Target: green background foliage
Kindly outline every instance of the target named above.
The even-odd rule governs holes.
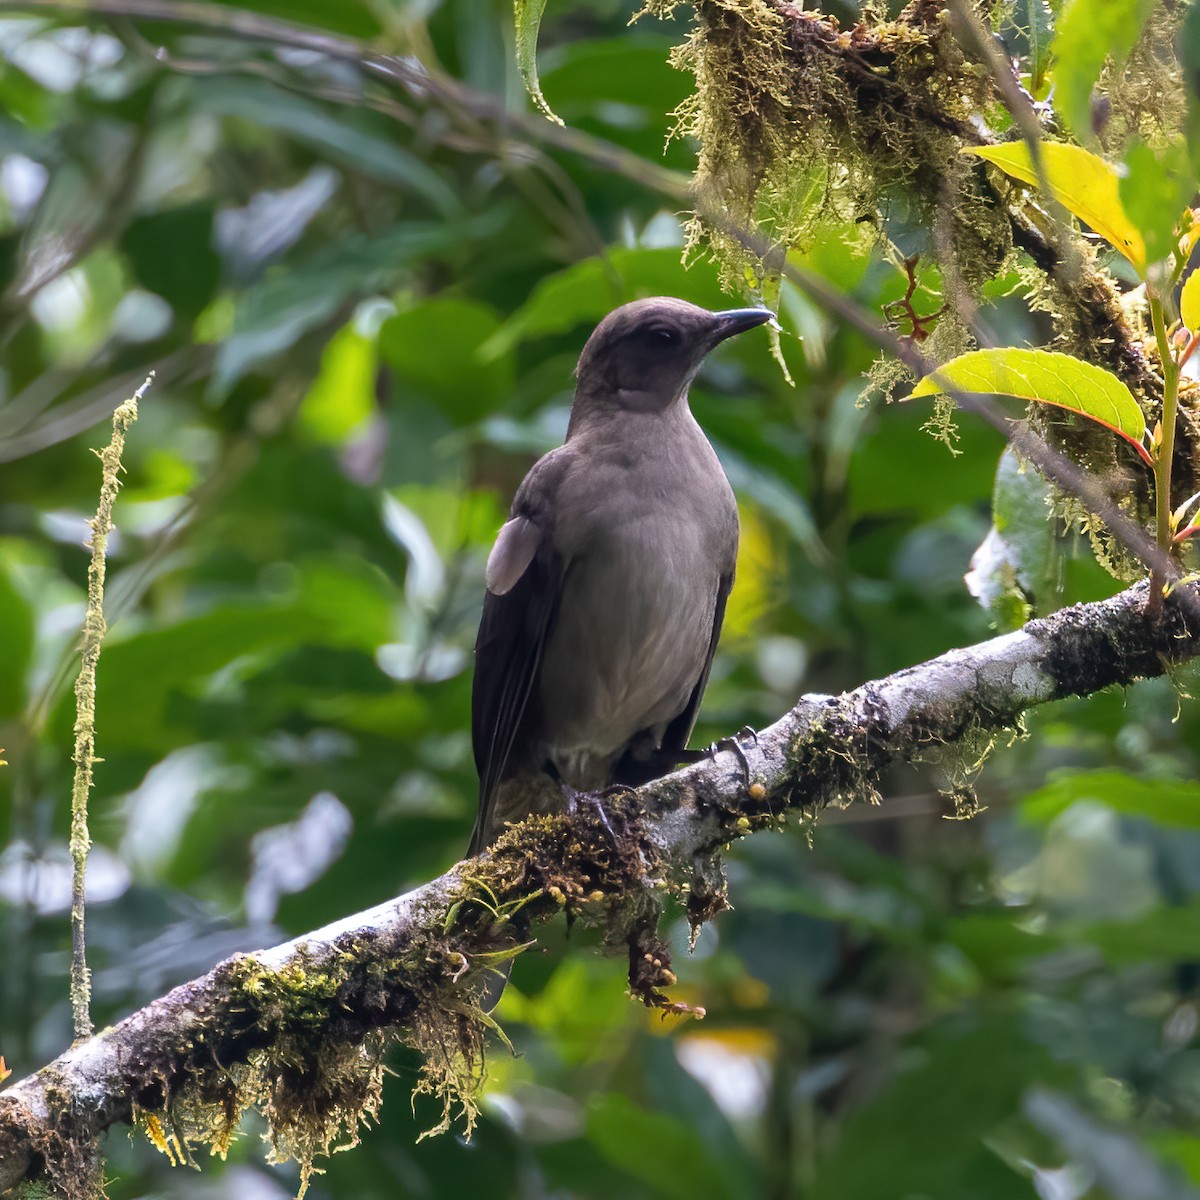
[[[348,64],[194,29],[3,13],[0,35],[0,746],[0,1051],[19,1077],[61,1052],[71,1037],[66,981],[72,658],[86,585],[85,516],[94,510],[107,413],[153,368],[158,374],[130,439],[110,561],[109,636],[100,665],[89,928],[98,1025],[115,1019],[229,955],[311,929],[434,876],[463,852],[475,805],[468,731],[470,657],[487,550],[522,472],[564,434],[575,357],[593,322],[624,299],[665,292],[713,306],[735,304],[705,260],[684,268],[678,207],[595,162],[480,126],[471,138],[431,106],[360,102],[362,80]],[[691,958],[680,913],[668,915],[682,998],[709,1010],[704,1023],[666,1022],[625,999],[623,962],[593,954],[588,930],[553,927],[518,964],[497,1014],[521,1053],[495,1048],[477,1135],[415,1141],[439,1114],[407,1100],[419,1064],[396,1053],[380,1124],[313,1183],[313,1197],[511,1197],[1156,1198],[1200,1196],[1200,812],[1194,670],[1032,715],[1027,737],[997,750],[977,783],[986,812],[963,823],[939,794],[973,765],[953,754],[889,778],[884,806],[826,813],[814,828],[754,836],[729,854],[731,910],[703,932]],[[758,335],[723,348],[696,382],[692,403],[737,488],[744,529],[739,575],[696,742],[777,718],[801,691],[840,691],[993,632],[962,580],[989,527],[999,436],[964,418],[954,456],[920,429],[920,407],[860,402],[876,351],[784,283],[780,304],[790,388]],[[666,62],[685,22],[627,25],[627,6],[579,0],[546,12],[538,61],[546,99],[568,125],[683,171],[693,166],[687,142],[663,145],[689,81]],[[471,86],[523,105],[505,6],[456,0],[413,4],[311,2],[252,7],[420,57]],[[110,1197],[284,1196],[297,1185],[295,1166],[266,1166],[253,1119],[225,1162],[173,1170],[142,1137],[108,1139]],[[1040,612],[1115,587],[1074,542],[1037,517],[1040,483],[1010,467],[996,524],[1015,548],[1008,567]],[[875,312],[904,293],[904,275],[851,226],[813,246],[804,263]],[[987,319],[1013,344],[1046,340],[1015,278],[991,288]],[[939,307],[935,272],[916,300]],[[898,215],[893,239],[920,240]]]

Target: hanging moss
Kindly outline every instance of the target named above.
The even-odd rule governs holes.
[[[1132,137],[1137,136],[1155,146],[1162,146],[1178,138],[1188,99],[1177,51],[1181,20],[1187,6],[1179,2],[1162,3],[1147,21],[1131,53],[1119,68],[1109,61],[1098,80],[1097,95],[1103,97],[1102,114],[1098,132],[1102,148],[1110,155],[1122,153]]]
[[[696,76],[695,92],[678,113],[677,131],[699,142],[696,182],[705,209],[736,226],[756,228],[784,252],[803,249],[823,233],[852,222],[883,229],[892,197],[901,192],[956,259],[956,276],[973,293],[997,272],[1013,245],[1007,215],[959,149],[981,140],[972,120],[994,109],[997,99],[989,71],[964,57],[943,4],[919,0],[892,21],[870,13],[846,31],[832,18],[772,0],[700,0],[695,7],[697,23],[687,43],[675,52],[674,63]],[[779,263],[761,263],[715,222],[698,219],[691,229],[693,244],[710,244],[730,284],[768,291]],[[652,0],[650,10],[664,16],[675,8],[675,0]]]

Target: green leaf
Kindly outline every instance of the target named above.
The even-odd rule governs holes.
[[[1119,182],[1119,197],[1125,212],[1144,237],[1148,261],[1157,262],[1167,259],[1177,248],[1180,218],[1191,199],[1194,188],[1186,151],[1182,144],[1174,143],[1157,150],[1137,139],[1125,154],[1125,172]]]
[[[1024,819],[1037,824],[1047,824],[1076,803],[1083,801],[1099,802],[1121,815],[1141,817],[1167,827],[1200,828],[1200,783],[1189,780],[1143,779],[1116,769],[1063,773],[1027,797],[1019,808]]]
[[[0,627],[4,632],[4,645],[2,661],[0,665],[0,720],[17,718],[25,701],[28,671],[33,657],[35,635],[34,615],[30,604],[13,583],[6,565],[0,560]]]
[[[375,341],[359,333],[352,321],[337,332],[325,348],[318,374],[301,405],[298,414],[298,425],[318,441],[339,444],[362,426],[375,410],[376,348]]]
[[[376,37],[382,32],[380,22],[373,12],[369,0],[340,0],[334,5],[325,0],[237,0],[236,6],[231,0],[220,0],[222,5],[283,18],[295,24],[314,27],[365,39]]]
[[[1200,925],[1200,903],[1194,899],[1188,904],[1159,906],[1129,920],[1110,920],[1084,923],[1070,928],[1069,941],[1072,945],[1088,943],[1100,950],[1106,962],[1112,966],[1127,966],[1158,961],[1182,961],[1194,958],[1197,929]]]
[[[370,114],[356,108],[331,109],[257,80],[223,76],[219,81],[193,80],[197,108],[223,116],[237,118],[286,134],[329,159],[366,176],[424,196],[436,210],[449,214],[462,208],[454,191],[433,168],[399,144],[386,125],[377,126]]]
[[[998,1014],[975,1022],[946,1020],[920,1038],[878,1099],[846,1115],[836,1145],[821,1159],[821,1170],[808,1194],[815,1200],[844,1200],[871,1197],[899,1197],[1027,1196],[1030,1188],[1019,1177],[1003,1172],[983,1186],[975,1182],[989,1160],[996,1161],[986,1148],[986,1140],[1016,1113],[1029,1082],[1057,1074],[1047,1052],[1033,1044],[1017,1019]]]
[[[1180,314],[1184,325],[1190,332],[1194,333],[1200,330],[1200,271],[1192,271],[1184,283],[1180,298]]]
[[[1138,38],[1145,23],[1157,5],[1159,0],[1069,0],[1059,18],[1053,48],[1055,105],[1076,137],[1086,141],[1093,137],[1091,103],[1092,90],[1100,76],[1106,58],[1111,57],[1118,68],[1123,63]]]
[[[142,216],[128,226],[121,238],[120,247],[129,258],[135,278],[142,287],[163,297],[178,313],[190,317],[197,315],[213,298],[220,279],[220,261],[212,245],[213,207],[210,201],[199,202]]]
[[[970,352],[957,357],[919,381],[909,399],[946,393],[949,389],[973,393],[1006,395],[1061,407],[1105,425],[1137,447],[1143,458],[1147,455],[1142,444],[1145,433],[1144,415],[1126,385],[1107,371],[1069,355],[1036,349],[1002,348]]]
[[[730,1194],[719,1163],[693,1129],[673,1117],[638,1107],[621,1094],[608,1093],[593,1100],[588,1119],[588,1137],[604,1156],[653,1188],[654,1194],[670,1200],[722,1200]]]
[[[142,749],[152,754],[197,740],[193,713],[177,704],[180,695],[195,696],[212,686],[212,676],[236,661],[255,664],[256,670],[279,655],[289,646],[315,638],[315,622],[307,615],[282,606],[230,604],[168,626],[146,629],[133,636],[104,645],[103,668],[98,674],[96,703],[105,744],[111,747]]]
[[[390,283],[406,263],[455,245],[463,231],[452,223],[408,222],[377,238],[353,236],[325,248],[305,263],[292,267],[281,265],[238,298],[231,336],[221,343],[214,368],[212,386],[214,394],[221,397],[254,365],[295,345],[304,335],[331,319],[347,301]]]
[[[1041,98],[1046,73],[1050,63],[1052,32],[1051,16],[1045,0],[1024,0],[1022,8],[1027,19],[1028,62],[1030,75],[1031,91],[1036,98]]]
[[[548,54],[543,61],[542,81],[551,86],[558,111],[573,117],[603,117],[603,108],[615,102],[625,107],[624,122],[629,120],[628,108],[643,109],[646,121],[658,124],[665,133],[670,126],[669,115],[688,95],[687,79],[667,62],[676,39],[669,37],[626,34],[615,38],[582,40],[554,49],[552,64]]]
[[[1143,237],[1123,208],[1119,191],[1120,178],[1116,169],[1100,157],[1080,147],[1062,143],[1041,143],[1040,150],[1042,172],[1054,198],[1076,217],[1082,220],[1126,257],[1140,274],[1145,273],[1146,253]],[[1042,180],[1031,159],[1029,148],[1023,141],[994,146],[968,147],[962,152],[976,155],[997,166],[1007,174],[1031,186],[1041,187]]]
[[[596,322],[613,308],[636,298],[654,295],[676,295],[710,307],[719,307],[725,301],[714,269],[708,264],[684,267],[679,248],[621,248],[603,257],[589,258],[542,280],[525,303],[482,348],[485,356],[501,355],[525,339],[568,332],[583,324]]]
[[[414,392],[434,401],[442,413],[456,424],[467,424],[499,409],[511,395],[516,377],[512,354],[483,357],[481,349],[496,333],[501,323],[491,308],[477,301],[446,295],[431,298],[389,318],[380,329],[378,339],[380,358],[396,372],[395,391],[402,397],[410,398]]]
[[[551,121],[559,125],[564,123],[550,107],[543,94],[538,76],[537,63],[537,38],[546,0],[514,0],[515,44],[516,62],[527,91],[538,110]]]
[[[1058,576],[1057,531],[1047,503],[1049,487],[1037,472],[1023,465],[1011,446],[1004,451],[998,464],[992,504],[993,528],[972,557],[970,570],[964,579],[971,594],[989,613],[994,623],[1002,632],[1018,628],[1039,610],[1045,613],[1047,600],[1054,592]]]

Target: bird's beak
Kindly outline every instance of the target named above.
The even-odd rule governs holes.
[[[714,314],[715,322],[712,338],[713,345],[775,319],[772,310],[761,308],[743,308],[723,311]]]

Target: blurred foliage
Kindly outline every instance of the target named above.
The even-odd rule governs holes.
[[[468,733],[470,655],[488,547],[522,472],[564,434],[574,358],[593,321],[625,298],[662,292],[727,304],[711,265],[682,266],[680,216],[644,187],[589,159],[463,128],[433,105],[370,91],[348,63],[199,29],[8,12],[0,16],[0,746],[0,1052],[18,1077],[59,1053],[70,1039],[67,962],[70,688],[104,420],[152,367],[158,375],[129,444],[110,562],[109,637],[101,663],[89,926],[99,1026],[232,954],[308,930],[434,876],[462,853],[475,805]],[[885,806],[825,814],[810,834],[758,835],[730,855],[731,910],[686,954],[683,920],[671,916],[682,997],[708,1008],[703,1024],[667,1023],[624,999],[623,963],[592,954],[586,932],[554,929],[519,963],[498,1012],[521,1055],[493,1052],[483,1121],[469,1146],[449,1135],[415,1144],[436,1114],[407,1105],[417,1063],[396,1055],[381,1124],[314,1183],[311,1196],[713,1197],[1151,1199],[1200,1196],[1200,850],[1195,673],[1034,713],[1025,739],[996,752],[978,783],[984,815],[952,824],[940,767],[896,773]],[[837,691],[990,634],[962,578],[987,531],[1000,439],[964,419],[955,457],[921,430],[916,409],[860,402],[874,350],[784,284],[780,303],[793,389],[753,338],[722,349],[697,381],[692,402],[739,492],[743,558],[696,742],[780,716],[801,690]],[[566,123],[656,162],[688,81],[665,60],[683,25],[627,24],[628,6],[581,0],[548,9],[541,26],[541,87]],[[521,92],[503,4],[259,2],[252,9],[418,55],[464,83],[512,101]],[[224,1162],[175,1171],[142,1139],[109,1138],[109,1196],[278,1197],[295,1190],[295,1170],[265,1166],[253,1123]],[[1075,542],[1037,520],[1038,493],[1026,487],[1011,502],[1015,576],[1039,610],[1106,594],[1113,586]],[[904,294],[905,277],[850,226],[812,246],[805,262],[873,312]],[[1045,340],[1043,320],[1011,277],[986,290],[988,323],[1008,343]],[[890,234],[899,245],[923,236],[898,210]],[[1030,39],[1043,45],[1045,5],[1029,0]],[[693,148],[672,142],[665,163],[690,170]]]

